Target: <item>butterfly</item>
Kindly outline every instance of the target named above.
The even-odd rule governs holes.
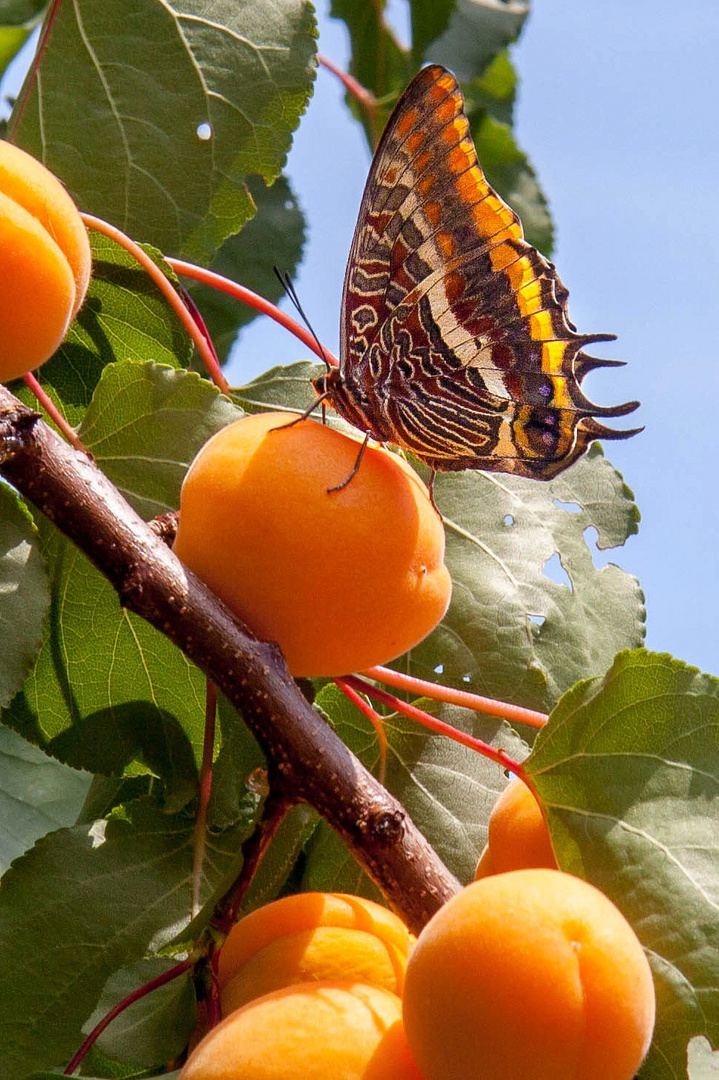
[[[519,219],[488,184],[478,162],[458,82],[446,68],[433,64],[420,71],[399,100],[382,135],[368,175],[343,283],[340,366],[313,380],[314,388],[344,419],[380,442],[388,442],[410,451],[434,472],[479,469],[550,479],[575,461],[595,438],[625,439],[642,429],[619,431],[605,426],[596,417],[617,417],[634,411],[637,401],[610,408],[594,405],[580,389],[584,376],[594,368],[617,366],[619,362],[591,357],[582,350],[588,343],[613,340],[614,334],[580,335],[566,313],[568,293],[551,262],[525,240]]]

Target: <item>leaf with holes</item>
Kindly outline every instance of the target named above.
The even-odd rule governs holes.
[[[440,627],[396,666],[427,678],[442,670],[442,680],[488,696],[547,711],[576,680],[606,671],[618,650],[642,644],[644,633],[643,595],[636,580],[613,564],[596,567],[590,537],[595,532],[600,552],[621,545],[637,529],[638,513],[631,493],[595,442],[586,456],[551,482],[473,471],[437,476],[435,498],[445,521],[447,561],[454,582],[452,603]]]
[[[261,174],[269,183],[279,175],[291,143],[291,135],[307,103],[312,86],[315,31],[311,5],[304,0],[260,0],[239,4],[234,0],[187,0],[182,4],[152,0],[76,0],[71,4],[55,5],[42,60],[41,82],[31,73],[21,91],[10,125],[13,140],[39,158],[63,180],[82,209],[112,221],[126,232],[169,253],[207,262],[225,238],[239,230],[255,209],[243,182],[248,173]]]

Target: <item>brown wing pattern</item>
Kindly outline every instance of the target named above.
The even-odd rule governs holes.
[[[438,471],[477,468],[549,478],[575,460],[595,437],[622,438],[634,433],[607,429],[595,417],[624,415],[637,407],[635,402],[607,409],[595,406],[582,392],[580,382],[593,367],[614,365],[582,352],[588,342],[612,339],[610,335],[578,335],[567,314],[567,293],[552,264],[524,240],[519,219],[488,185],[478,163],[458,83],[446,69],[431,65],[413,80],[392,114],[374,158],[365,190],[345,276],[340,368],[317,382],[343,417],[380,439],[409,449]]]

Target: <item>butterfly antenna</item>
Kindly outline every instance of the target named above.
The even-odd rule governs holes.
[[[329,373],[332,366],[328,360],[324,348],[303,309],[291,278],[288,273],[280,271],[276,264],[273,268],[274,273],[283,289],[290,300],[315,341]]]

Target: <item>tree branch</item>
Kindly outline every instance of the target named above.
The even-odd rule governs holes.
[[[240,712],[268,759],[271,783],[290,800],[311,804],[350,847],[357,859],[411,929],[416,932],[460,886],[412,822],[404,808],[369,773],[321,717],[310,706],[291,677],[277,645],[259,641],[174,555],[127,503],[100,470],[87,457],[69,446],[4,387],[0,387],[0,474],[35,505],[84,552],[115,588],[122,604],[160,630],[213,680]]]

